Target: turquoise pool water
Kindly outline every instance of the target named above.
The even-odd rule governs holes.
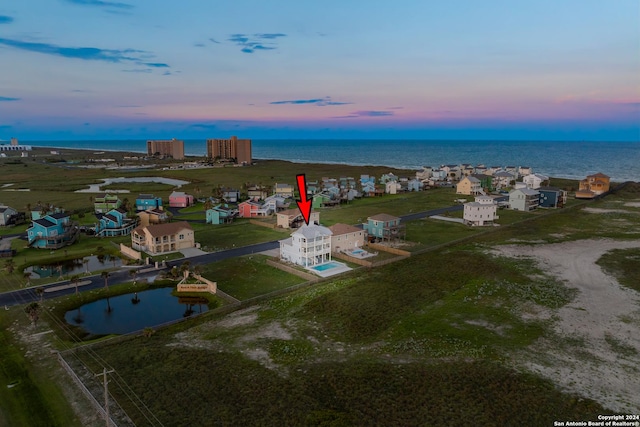
[[[365,252],[362,250],[357,249],[359,250],[353,250],[351,251],[353,255],[354,254],[359,254]]]
[[[318,265],[311,268],[317,271],[325,271],[334,268],[339,267],[340,265],[333,262],[329,262],[329,263]]]

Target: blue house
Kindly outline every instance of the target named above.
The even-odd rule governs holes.
[[[238,215],[238,210],[230,208],[227,204],[224,205],[220,204],[206,211],[206,223],[216,225],[227,223],[232,221],[234,217]]]
[[[111,237],[129,235],[133,229],[138,225],[136,220],[127,218],[127,211],[118,207],[117,209],[113,209],[100,217],[95,229],[95,235],[101,237]]]
[[[150,209],[154,209],[162,207],[162,200],[160,197],[156,197],[150,194],[140,194],[136,199],[135,203],[137,211],[144,211]]]
[[[419,180],[415,178],[410,180],[407,183],[407,191],[422,191],[424,184]]]
[[[367,223],[363,224],[363,229],[368,233],[369,241],[391,241],[400,238],[404,233],[404,227],[400,223],[400,218],[387,214],[378,214],[368,218]]]
[[[55,213],[53,214],[48,214],[41,218],[32,221],[32,225],[27,229],[28,245],[35,248],[56,249],[73,244],[77,239],[79,235],[79,229],[76,224],[71,223],[69,213]]]
[[[540,193],[539,196],[539,207],[544,208],[563,208],[566,200],[566,191],[559,189],[560,188],[545,186],[547,187],[540,187],[536,190]]]

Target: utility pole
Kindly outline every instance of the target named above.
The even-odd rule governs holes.
[[[106,427],[108,427],[111,425],[109,413],[108,389],[108,385],[107,374],[112,373],[115,371],[113,370],[107,371],[106,367],[103,368],[103,373],[94,375],[97,376],[103,376],[104,393],[105,405],[105,413]]]

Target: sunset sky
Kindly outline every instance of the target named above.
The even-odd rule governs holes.
[[[244,0],[224,1],[202,0],[24,0],[0,2],[0,139],[22,139],[195,138],[239,136],[253,138],[406,138],[507,139],[640,140],[640,2],[636,0],[538,0],[534,1],[360,0]]]

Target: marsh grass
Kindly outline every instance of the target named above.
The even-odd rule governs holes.
[[[615,249],[604,254],[596,263],[602,267],[606,271],[617,279],[620,284],[640,292],[640,248],[632,248],[628,249]]]

